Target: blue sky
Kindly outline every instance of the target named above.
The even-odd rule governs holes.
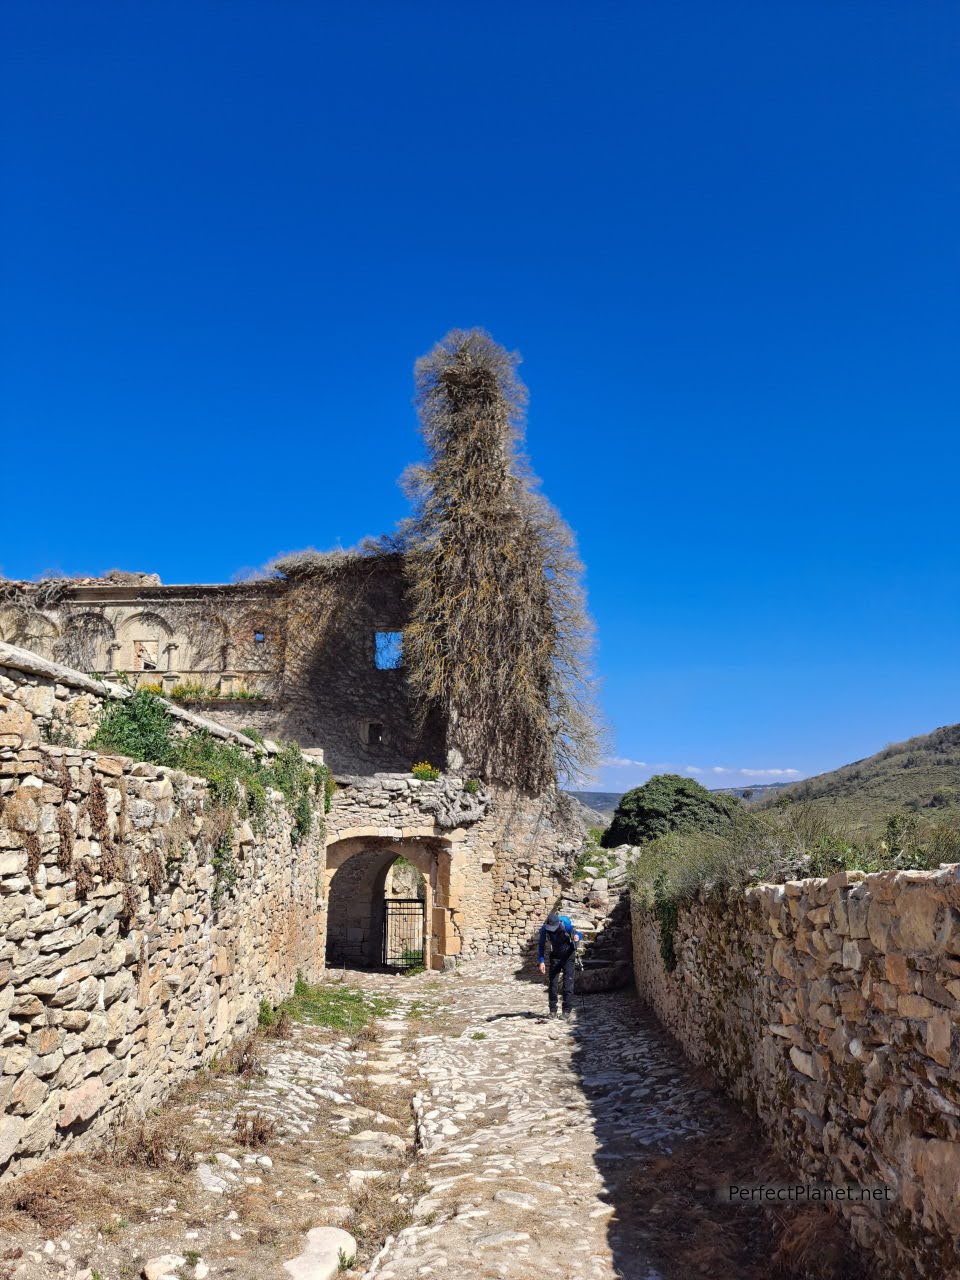
[[[12,0],[0,13],[3,268],[0,568],[10,577],[149,568],[169,581],[225,580],[285,549],[343,544],[392,527],[406,507],[394,480],[418,453],[411,363],[451,326],[481,325],[522,354],[531,397],[528,450],[549,494],[578,533],[599,633],[599,666],[613,738],[601,784],[619,790],[664,767],[697,770],[707,783],[792,777],[829,768],[960,716],[957,519],[960,8],[936,2],[489,3],[478,9],[429,3],[34,3]]]

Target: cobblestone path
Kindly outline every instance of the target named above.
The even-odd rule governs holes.
[[[630,992],[581,996],[574,1021],[547,1021],[544,984],[536,974],[521,978],[502,961],[484,961],[450,974],[399,977],[369,973],[328,974],[329,984],[387,997],[371,1023],[356,1035],[300,1023],[279,1039],[254,1041],[255,1071],[199,1076],[161,1112],[160,1158],[128,1166],[92,1153],[49,1165],[23,1202],[0,1195],[0,1280],[208,1280],[329,1280],[332,1271],[308,1258],[316,1233],[344,1242],[343,1280],[410,1280],[455,1274],[458,1280],[669,1280],[768,1280],[771,1275],[844,1280],[860,1275],[840,1245],[837,1264],[827,1266],[823,1222],[775,1221],[762,1211],[723,1206],[715,1192],[730,1181],[788,1180],[744,1115],[683,1059],[678,1048]],[[795,1227],[817,1227],[793,1236],[818,1253],[816,1270],[776,1255],[778,1243]],[[269,1134],[253,1151],[238,1135],[257,1116]],[[180,1139],[188,1143],[187,1159],[166,1163]]]
[[[430,1008],[423,1010],[422,1032],[407,1043],[419,1077],[414,1102],[425,1192],[414,1206],[414,1223],[387,1242],[364,1275],[379,1280],[442,1276],[452,1267],[460,1277],[514,1280],[561,1274],[567,1280],[674,1280],[702,1273],[716,1280],[743,1280],[758,1262],[769,1263],[769,1240],[757,1237],[758,1217],[717,1206],[713,1193],[724,1172],[724,1145],[741,1142],[748,1122],[686,1065],[675,1045],[629,992],[579,997],[575,1021],[545,1021],[546,1001],[542,981],[518,979],[500,963],[481,963],[423,986],[436,989],[437,1013],[463,1023],[458,1035],[430,1030]],[[659,1173],[657,1164],[692,1146],[702,1157],[684,1168],[696,1182],[685,1202]],[[700,1170],[704,1150],[716,1156],[715,1179]],[[373,975],[360,980],[376,986],[384,982]]]

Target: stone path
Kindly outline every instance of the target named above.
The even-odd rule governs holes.
[[[179,1280],[331,1280],[342,1248],[345,1280],[430,1280],[454,1269],[459,1280],[689,1280],[765,1280],[771,1274],[809,1276],[810,1271],[773,1268],[776,1241],[765,1213],[721,1206],[714,1192],[727,1181],[784,1178],[743,1114],[685,1062],[678,1048],[630,992],[582,996],[574,1022],[546,1021],[543,980],[520,978],[500,960],[475,963],[456,973],[404,978],[347,972],[342,980],[389,999],[389,1011],[356,1037],[299,1024],[286,1039],[258,1042],[259,1070],[205,1080],[167,1110],[191,1133],[195,1154],[185,1167],[114,1169],[93,1156],[67,1173],[77,1182],[70,1225],[58,1209],[10,1234],[0,1212],[0,1280],[132,1280],[149,1272]],[[236,1119],[256,1115],[272,1129],[264,1145],[252,1151],[237,1141]],[[851,1280],[856,1271],[846,1264],[815,1272],[819,1279]]]
[[[389,1240],[364,1275],[379,1280],[440,1276],[454,1266],[459,1277],[519,1280],[558,1274],[569,1280],[669,1280],[692,1273],[663,1263],[662,1207],[639,1202],[624,1179],[697,1137],[724,1139],[732,1126],[746,1123],[684,1063],[675,1045],[628,993],[583,996],[574,1023],[543,1020],[546,1002],[542,983],[518,979],[500,963],[489,962],[442,979],[442,1010],[467,1024],[456,1038],[426,1028],[410,1044],[420,1082],[414,1100],[425,1192],[413,1208],[414,1223]],[[738,1280],[747,1272],[702,1271],[717,1280]],[[359,980],[374,987],[384,980],[371,975]],[[674,1227],[689,1236],[689,1225]]]

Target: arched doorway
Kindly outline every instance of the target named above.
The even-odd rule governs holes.
[[[331,965],[403,969],[421,965],[429,968],[437,951],[437,940],[432,936],[431,923],[438,878],[438,850],[428,846],[443,843],[423,840],[384,841],[356,838],[340,840],[328,847],[326,886],[327,939],[326,960]]]
[[[383,936],[382,961],[387,968],[405,970],[424,966],[426,927],[426,882],[423,873],[403,855],[399,855],[387,870],[383,892]]]

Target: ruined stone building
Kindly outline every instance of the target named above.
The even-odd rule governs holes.
[[[443,766],[444,742],[439,725],[416,729],[403,677],[402,636],[405,618],[402,566],[400,555],[333,555],[308,559],[306,568],[293,563],[284,576],[233,585],[164,585],[156,575],[115,573],[105,578],[10,584],[0,600],[0,639],[85,673],[150,686],[189,706],[206,710],[227,726],[322,748],[335,774],[364,774],[407,769],[421,758]]]
[[[535,797],[447,771],[444,728],[435,718],[418,725],[406,684],[403,660],[405,613],[402,557],[390,554],[313,556],[293,562],[278,576],[232,585],[163,585],[155,575],[114,573],[103,578],[6,584],[0,604],[0,636],[12,671],[28,652],[110,690],[145,686],[174,699],[174,705],[238,733],[298,742],[305,750],[321,753],[339,786],[326,825],[325,869],[318,910],[326,959],[332,963],[380,964],[388,957],[391,869],[400,855],[422,874],[420,943],[402,948],[408,957],[420,949],[427,964],[440,968],[477,953],[519,953],[531,940],[568,878],[583,831],[572,806],[556,789]],[[411,766],[427,760],[443,772],[435,783],[412,777]],[[68,723],[65,738],[83,745],[95,726]]]

